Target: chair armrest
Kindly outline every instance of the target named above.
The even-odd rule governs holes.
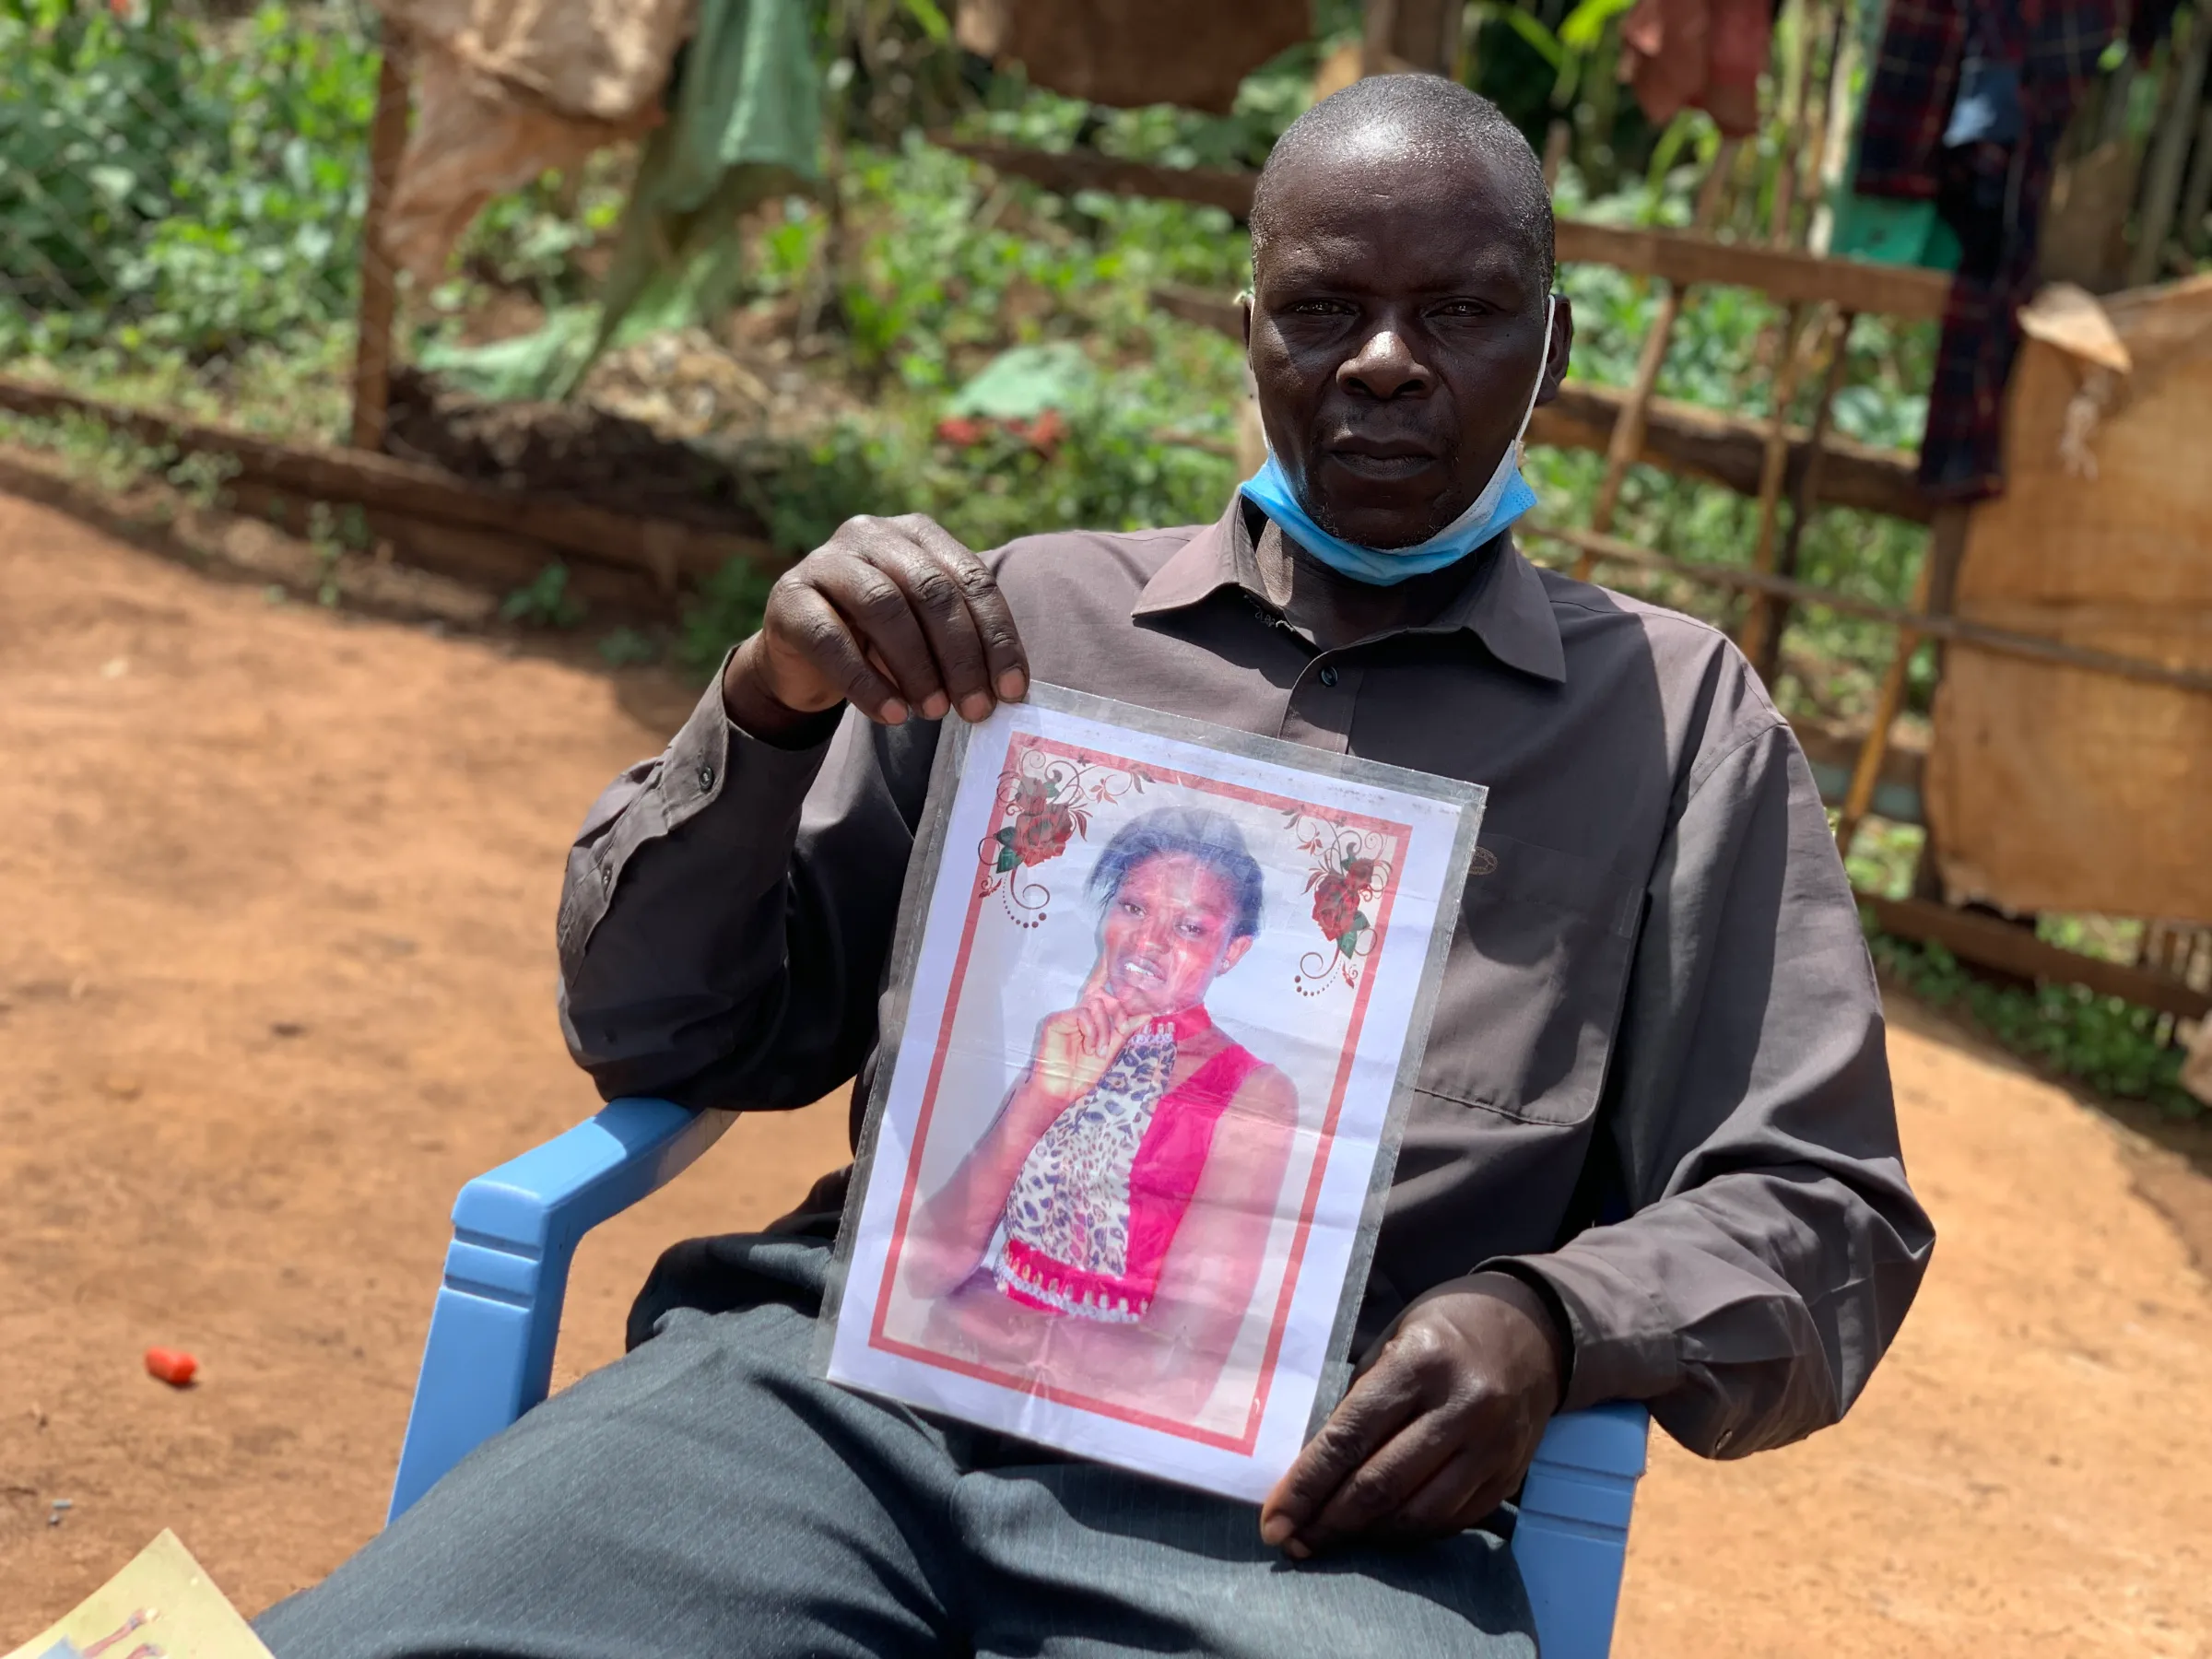
[[[696,1112],[658,1099],[626,1099],[612,1102],[588,1121],[465,1184],[453,1209],[453,1228],[387,1518],[396,1518],[472,1449],[541,1402],[547,1394],[571,1260],[584,1232],[646,1196],[679,1173],[720,1136],[735,1114],[718,1111]]]
[[[1614,1625],[1635,1487],[1645,1468],[1649,1414],[1641,1405],[1624,1402],[1559,1416],[1548,1425],[1524,1483],[1511,1546],[1532,1605],[1543,1659],[1606,1659]]]

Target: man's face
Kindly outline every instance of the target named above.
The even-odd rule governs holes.
[[[1154,1018],[1174,1014],[1203,1002],[1213,979],[1241,959],[1252,943],[1250,936],[1231,936],[1237,918],[1237,895],[1231,883],[1206,861],[1189,853],[1161,853],[1143,860],[1127,873],[1101,917],[1100,967],[1103,989],[1127,1012]]]
[[[1249,356],[1267,437],[1280,464],[1318,523],[1344,539],[1373,547],[1410,547],[1443,528],[1476,499],[1516,435],[1541,367],[1547,402],[1565,372],[1572,324],[1561,300],[1547,366],[1544,295],[1524,244],[1512,234],[1486,160],[1410,150],[1399,136],[1374,133],[1328,157],[1298,159],[1277,182],[1276,220],[1259,259],[1247,329]]]

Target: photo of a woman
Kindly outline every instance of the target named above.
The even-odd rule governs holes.
[[[1247,1315],[1298,1127],[1298,1094],[1288,1077],[1227,1036],[1206,1013],[1207,992],[1252,949],[1263,911],[1263,874],[1232,818],[1209,809],[1168,807],[1131,818],[1104,847],[1086,886],[1098,917],[1096,959],[1074,1004],[1041,1020],[1028,1059],[986,1132],[916,1215],[903,1274],[908,1293],[935,1302],[924,1344],[953,1356],[1018,1372],[1040,1385],[1143,1399],[1156,1410],[1194,1412],[1213,1390]]]

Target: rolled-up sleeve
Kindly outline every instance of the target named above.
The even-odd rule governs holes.
[[[571,1053],[606,1096],[656,1093],[695,1107],[792,1108],[815,1100],[856,1074],[875,1041],[876,1001],[936,736],[931,722],[888,732],[853,717],[825,716],[796,748],[770,746],[731,724],[723,709],[718,677],[664,754],[620,775],[594,805],[570,853],[559,919],[561,1025]]]
[[[1579,1233],[1555,1252],[1493,1264],[1541,1280],[1556,1296],[1571,1327],[1573,1359],[1568,1408],[1621,1398],[1644,1400],[1675,1439],[1706,1456],[1735,1456],[1796,1440],[1841,1418],[1896,1333],[1917,1289],[1933,1248],[1933,1227],[1905,1182],[1887,1065],[1879,996],[1856,912],[1809,769],[1786,727],[1769,723],[1721,744],[1693,772],[1652,878],[1603,1112],[1630,1214]]]

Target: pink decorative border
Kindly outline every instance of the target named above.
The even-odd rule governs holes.
[[[886,1335],[890,1297],[915,1202],[921,1165],[983,902],[994,886],[986,877],[974,884],[915,1128],[894,1229],[874,1298],[868,1344],[882,1352],[1248,1457],[1256,1445],[1323,1182],[1329,1162],[1372,986],[1371,973],[1357,976],[1355,998],[1274,1313],[1244,1431],[1241,1436],[1207,1430],[1075,1392],[1039,1383],[1018,1373],[957,1359]],[[1345,814],[1244,786],[1085,750],[1040,735],[1022,733],[1009,741],[1006,775],[1018,775],[1023,750],[1030,749],[1085,767],[1104,766],[1143,775],[1147,782],[1175,784],[1298,817],[1317,818],[1373,840],[1391,870],[1403,867],[1412,827],[1356,814]],[[1371,940],[1360,954],[1371,959],[1380,955],[1396,891],[1394,880],[1376,896]]]

